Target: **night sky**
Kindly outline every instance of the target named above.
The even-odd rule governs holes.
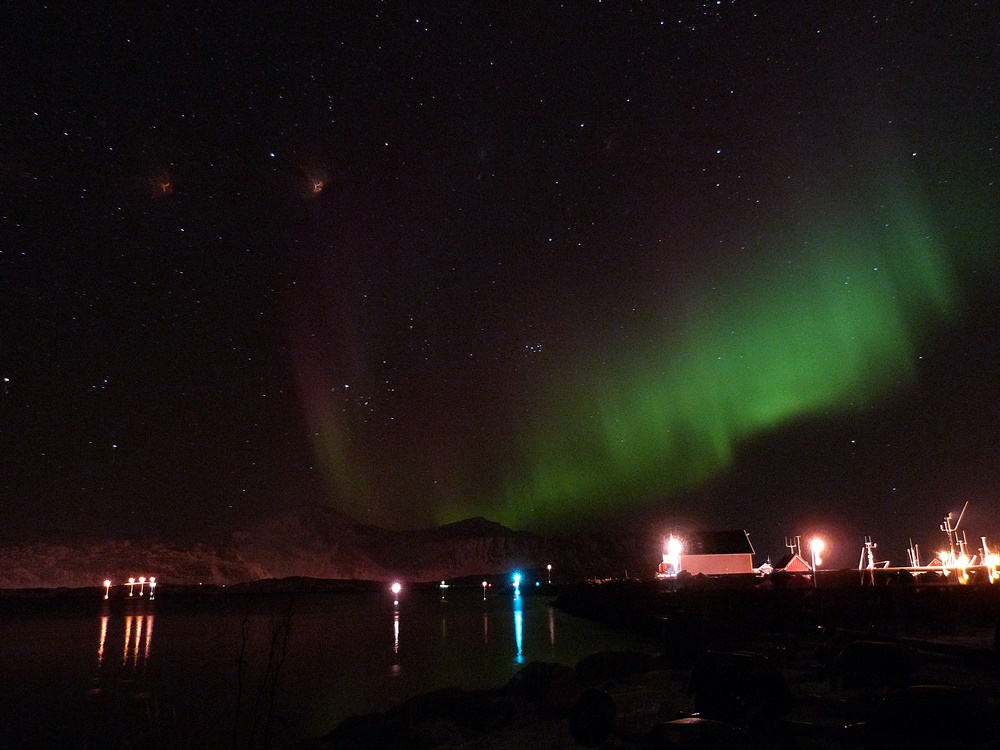
[[[287,509],[324,503],[366,523],[417,528],[481,514],[509,526],[548,532],[610,523],[748,528],[759,550],[780,555],[785,534],[827,534],[842,565],[854,564],[865,533],[902,564],[908,536],[932,549],[942,515],[971,501],[964,528],[1000,540],[1000,281],[1000,6],[993,2],[530,2],[7,3],[0,17],[0,516],[5,540],[60,534],[196,538],[211,529],[240,528]]]

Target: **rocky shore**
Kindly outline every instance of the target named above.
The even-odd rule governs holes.
[[[556,604],[566,611],[647,634],[658,647],[654,654],[623,652],[594,654],[575,665],[530,663],[506,685],[487,691],[442,690],[414,698],[382,713],[348,719],[326,736],[295,745],[296,750],[363,748],[518,748],[749,748],[995,748],[1000,747],[1000,660],[995,649],[1000,595],[993,587],[921,586],[911,583],[861,588],[856,575],[820,591],[788,581],[763,587],[703,580],[680,586],[628,581],[577,587],[562,594]]]

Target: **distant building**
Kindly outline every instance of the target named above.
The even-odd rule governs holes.
[[[792,573],[808,573],[812,571],[812,566],[800,555],[796,553],[789,553],[784,556],[773,565],[775,571],[782,571]]]
[[[676,565],[668,564],[668,555],[664,553],[664,560],[660,567],[660,575],[669,575],[673,572],[669,568],[674,568],[677,573],[685,571],[693,575],[754,574],[753,557],[755,553],[746,530],[730,530],[686,534],[681,540],[681,550],[674,558]]]

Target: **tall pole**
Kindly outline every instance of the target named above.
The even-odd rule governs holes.
[[[821,559],[818,554],[823,550],[824,546],[823,540],[817,537],[812,539],[810,542],[810,550],[812,555],[813,579],[814,588],[818,588],[818,565],[821,564]]]

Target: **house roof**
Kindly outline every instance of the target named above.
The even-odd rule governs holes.
[[[754,554],[755,551],[745,530],[726,530],[722,531],[706,531],[685,535],[684,542],[684,555],[733,554]]]
[[[799,554],[787,553],[776,562],[772,564],[775,570],[788,570],[794,572],[812,571],[812,566],[803,558]]]

